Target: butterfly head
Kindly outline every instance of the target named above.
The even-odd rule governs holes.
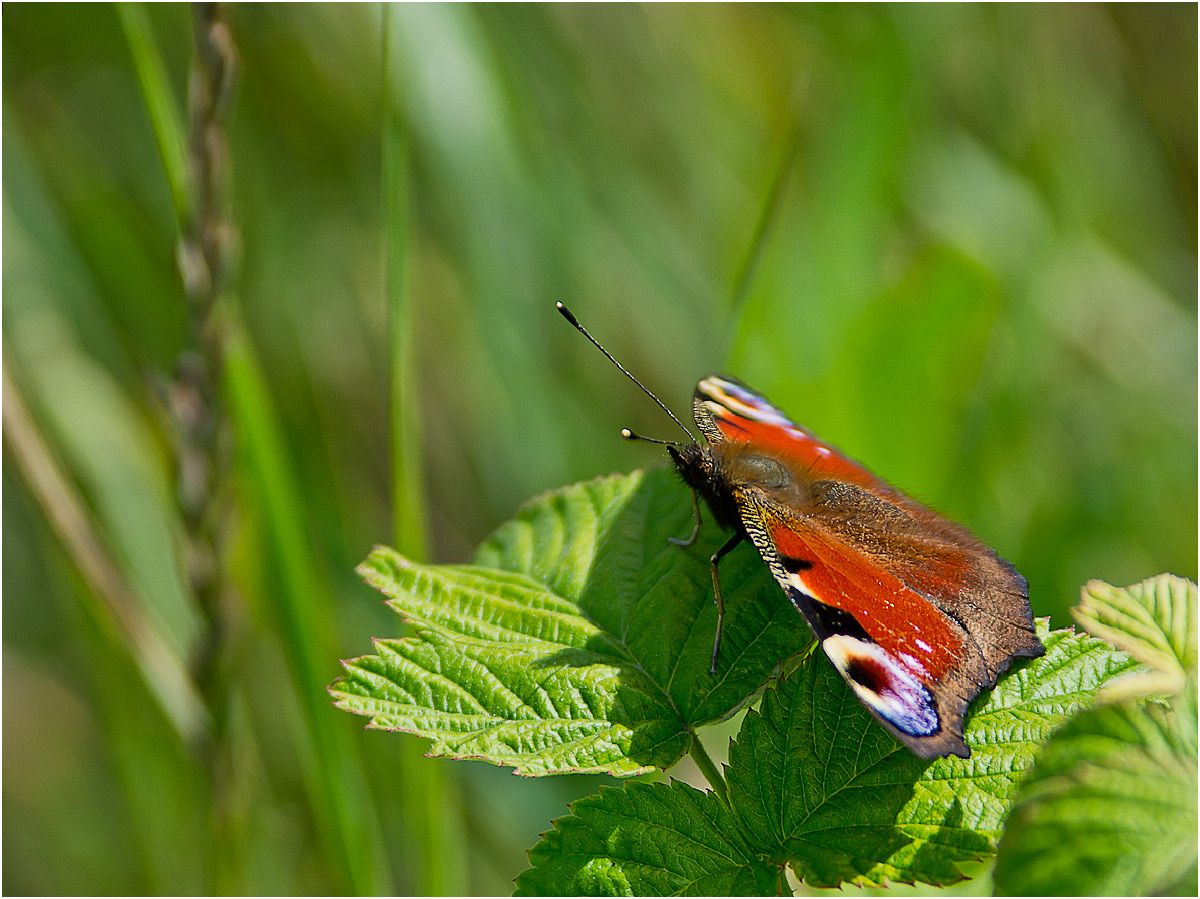
[[[667,451],[683,481],[705,501],[719,525],[725,528],[737,531],[742,529],[738,508],[727,469],[712,448],[695,443],[667,446]]]
[[[688,486],[705,494],[723,486],[719,468],[710,450],[697,444],[667,445],[667,451],[681,477]]]

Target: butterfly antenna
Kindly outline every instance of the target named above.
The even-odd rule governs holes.
[[[680,447],[684,445],[674,441],[663,440],[644,436],[636,433],[627,428],[623,428],[619,434],[625,439],[632,441],[642,441],[660,445]]]
[[[595,346],[618,368],[661,408],[680,428],[688,436],[689,442],[694,444],[696,440],[692,434],[665,404],[612,356],[578,321],[566,306],[562,302],[557,302],[556,307],[566,320],[581,333]],[[667,441],[660,441],[638,436],[625,429],[621,434],[628,439],[642,439],[651,442],[672,445]]]

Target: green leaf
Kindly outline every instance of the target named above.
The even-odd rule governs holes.
[[[1185,692],[1174,699],[1171,707],[1131,699],[1083,712],[1051,739],[1038,763],[1021,787],[997,860],[995,883],[999,895],[1147,895],[1196,893],[1197,801],[1197,716],[1195,679],[1189,679]]]
[[[1105,698],[1112,700],[1134,695],[1162,694],[1173,695],[1182,690],[1187,674],[1196,670],[1197,624],[1196,618],[1197,584],[1173,575],[1163,574],[1126,588],[1118,588],[1097,580],[1090,581],[1082,591],[1082,602],[1071,612],[1085,629],[1128,653],[1151,669],[1149,673],[1134,674],[1105,691]]]
[[[599,794],[574,802],[571,815],[558,820],[529,853],[531,867],[518,876],[516,895],[778,895],[782,888],[782,866],[757,859],[740,835],[735,816],[713,795],[678,782],[667,784],[628,784],[622,789],[602,788]]]
[[[943,884],[963,879],[957,864],[993,853],[1018,779],[1032,765],[1034,750],[1066,717],[1090,702],[1099,687],[1136,664],[1098,641],[1066,631],[1049,632],[1043,620],[1037,629],[1047,651],[1041,659],[1019,663],[995,688],[975,701],[964,732],[973,757],[923,761],[910,753],[873,721],[822,653],[814,653],[767,694],[760,709],[750,713],[730,753],[728,780],[730,801],[756,851],[768,857],[786,859],[809,886],[830,887],[846,882],[875,886],[891,881]]]
[[[345,662],[347,675],[330,688],[340,708],[372,716],[369,727],[414,733],[433,739],[431,755],[484,759],[514,766],[519,773],[531,775],[570,771],[630,774],[673,763],[687,748],[687,738],[672,707],[658,700],[653,686],[602,632],[555,595],[525,576],[479,568],[420,566],[382,547],[360,569],[370,582],[396,598],[390,603],[419,629],[418,638],[375,641],[377,654]]]
[[[689,533],[691,514],[689,493],[665,470],[581,483],[537,498],[482,546],[475,566],[420,566],[387,549],[376,549],[359,572],[391,598],[388,604],[418,628],[417,638],[376,641],[377,654],[345,662],[347,674],[330,689],[340,707],[372,717],[370,727],[408,731],[433,739],[432,754],[485,759],[531,775],[583,770],[625,775],[671,765],[688,749],[692,727],[730,715],[756,694],[780,662],[810,640],[807,628],[777,588],[757,553],[749,545],[731,554],[720,569],[726,601],[726,620],[717,676],[709,672],[715,617],[708,560],[722,536],[711,527],[693,547],[672,546],[668,537]]]

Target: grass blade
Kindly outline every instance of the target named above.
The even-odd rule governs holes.
[[[277,587],[264,597],[277,624],[293,678],[310,743],[306,775],[318,831],[332,865],[341,874],[341,891],[362,894],[383,894],[390,890],[376,863],[378,835],[358,752],[347,731],[336,722],[325,699],[330,665],[337,656],[332,637],[334,630],[330,609],[319,593],[317,571],[303,523],[308,519],[257,359],[244,332],[231,326],[226,369],[227,398],[234,429],[239,438],[242,469],[268,541],[268,564]]]
[[[185,142],[181,117],[173,96],[162,57],[153,38],[148,17],[142,4],[129,2],[116,3],[118,17],[127,40],[144,101],[169,187],[176,216],[181,230],[185,228],[189,211]]]
[[[153,695],[185,743],[193,745],[209,730],[208,712],[181,659],[149,619],[119,570],[115,567],[89,519],[84,504],[58,464],[27,409],[5,362],[3,370],[3,431],[8,444],[43,512],[89,588],[79,596],[96,600],[91,616],[107,623],[119,634]]]
[[[412,231],[410,215],[411,180],[405,135],[392,85],[396,71],[393,58],[391,5],[385,4],[382,11],[382,183],[384,285],[389,327],[389,433],[394,545],[409,558],[424,559],[427,553],[424,477],[421,455],[421,422],[416,353],[414,297],[410,289],[409,260]],[[448,888],[447,879],[449,867],[446,856],[448,789],[443,777],[444,766],[423,760],[421,744],[406,740],[401,749],[402,777],[409,800],[406,813],[420,823],[412,829],[421,836],[412,845],[418,872],[418,892],[425,895],[440,895],[462,891]]]
[[[731,320],[735,323],[733,343],[729,352],[729,365],[735,369],[740,365],[746,337],[745,330],[740,324],[743,320],[742,314],[748,294],[776,218],[794,166],[800,143],[799,107],[802,90],[798,81],[793,86],[780,133],[778,155],[761,202],[750,243],[738,269],[730,299]]]
[[[390,347],[390,434],[394,540],[395,548],[410,558],[425,559],[427,547],[424,510],[425,504],[420,448],[421,430],[414,327],[416,319],[408,276],[408,261],[411,232],[409,209],[411,183],[404,136],[390,81],[390,13],[385,5],[383,35],[383,93],[382,178],[384,286],[388,312]]]

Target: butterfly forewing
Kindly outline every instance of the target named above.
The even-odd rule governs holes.
[[[867,469],[845,456],[835,447],[822,441],[808,430],[794,423],[762,396],[734,379],[713,375],[702,380],[697,387],[693,403],[695,419],[698,427],[711,445],[724,441],[740,444],[752,444],[761,449],[777,454],[782,459],[807,467],[811,472],[853,483],[872,485],[884,483]]]

